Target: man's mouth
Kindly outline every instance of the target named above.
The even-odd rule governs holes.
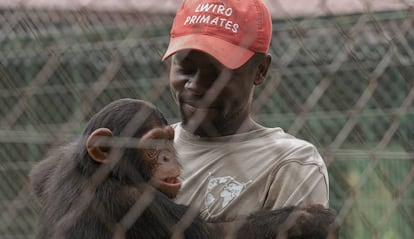
[[[192,110],[215,110],[219,108],[215,105],[211,104],[206,104],[199,101],[197,102],[184,101],[186,102],[181,102],[181,106],[187,109]]]
[[[215,104],[213,100],[204,99],[204,98],[197,96],[186,95],[182,95],[179,101],[181,105],[187,105],[197,109],[214,109],[218,108],[217,104]]]

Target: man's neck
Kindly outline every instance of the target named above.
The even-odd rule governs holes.
[[[244,133],[249,132],[253,130],[259,129],[261,126],[252,119],[249,117],[240,124],[235,125],[235,124],[230,125],[227,127],[220,126],[216,127],[213,125],[202,125],[196,129],[192,129],[192,128],[185,124],[183,124],[183,128],[187,131],[197,136],[204,138],[212,138],[216,137],[229,136]]]

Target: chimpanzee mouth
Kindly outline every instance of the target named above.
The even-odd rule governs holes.
[[[165,178],[163,181],[168,184],[179,184],[180,182],[178,178],[176,177],[167,177],[169,178]]]
[[[178,177],[169,177],[159,181],[159,185],[157,187],[158,189],[169,197],[171,198],[175,198],[181,188],[181,183]]]

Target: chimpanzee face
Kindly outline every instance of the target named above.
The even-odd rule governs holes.
[[[174,198],[181,187],[181,184],[178,178],[180,175],[180,167],[177,161],[175,149],[173,145],[174,131],[171,126],[165,126],[163,127],[158,127],[151,130],[143,136],[140,142],[141,156],[144,159],[151,176],[149,183],[168,196]]]
[[[116,170],[119,174],[119,171],[125,172],[128,168],[128,162],[134,161],[138,164],[133,163],[129,165],[136,165],[143,179],[156,188],[171,198],[174,198],[182,186],[178,178],[180,175],[180,168],[176,158],[176,152],[173,145],[174,131],[172,127],[167,125],[158,123],[159,124],[151,124],[150,130],[149,130],[141,137],[137,146],[138,152],[127,156],[122,161],[127,163],[120,165],[124,165],[122,170]],[[113,136],[111,130],[107,128],[100,128],[92,132],[87,141],[86,145],[88,153],[95,162],[102,163],[106,163],[111,160],[109,156],[111,152],[111,147],[98,145],[103,136],[107,138]]]

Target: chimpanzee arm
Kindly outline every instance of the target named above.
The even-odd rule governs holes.
[[[62,147],[57,148],[51,151],[46,159],[43,160],[34,165],[29,174],[29,179],[30,183],[31,191],[34,196],[42,205],[49,200],[48,198],[51,193],[50,191],[57,182],[57,181],[61,181],[63,175],[60,171],[68,171],[66,165],[72,161],[71,155],[74,151],[75,144],[73,143]],[[64,170],[59,168],[64,168]]]
[[[39,202],[43,204],[47,199],[46,191],[47,185],[50,185],[50,179],[54,173],[60,160],[62,156],[63,150],[57,150],[49,155],[46,159],[39,162],[33,167],[29,175],[30,182],[30,186],[32,190],[33,195],[39,200]]]

